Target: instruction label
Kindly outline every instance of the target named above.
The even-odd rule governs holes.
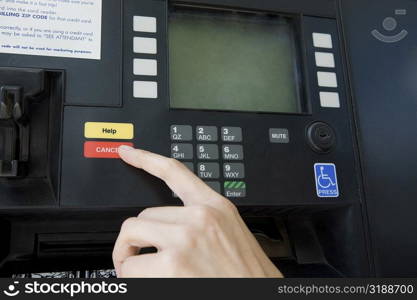
[[[102,0],[0,0],[0,53],[33,55],[90,59],[101,59],[101,53]]]

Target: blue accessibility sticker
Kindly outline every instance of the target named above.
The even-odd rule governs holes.
[[[316,163],[314,166],[315,177],[316,187],[317,196],[321,198],[339,197],[339,191],[336,170],[336,165],[329,163]]]

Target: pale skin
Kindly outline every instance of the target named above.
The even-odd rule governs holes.
[[[175,207],[161,207],[144,209],[138,216],[127,219],[123,224],[113,251],[113,260],[118,278],[147,277],[188,277],[218,278],[237,277],[254,278],[271,277],[278,278],[283,276],[266,255],[240,216],[236,207],[227,199],[214,191],[178,161],[146,151],[132,148],[127,146],[120,146],[119,151],[120,157],[128,164],[145,171],[163,180],[168,186],[182,201],[185,206]],[[157,253],[138,255],[140,249],[146,247],[156,247]]]

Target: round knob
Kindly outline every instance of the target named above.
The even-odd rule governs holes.
[[[323,122],[316,122],[312,124],[307,128],[307,140],[309,144],[313,150],[319,153],[326,153],[330,152],[336,143],[336,136],[334,130],[327,124]]]

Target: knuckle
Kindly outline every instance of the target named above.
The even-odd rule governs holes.
[[[236,206],[229,200],[223,197],[218,200],[218,207],[223,211],[227,213],[238,214],[238,210]]]
[[[173,271],[178,268],[180,268],[181,265],[183,261],[182,255],[180,251],[176,250],[172,250],[170,251],[165,253],[164,258],[164,265],[168,267],[169,270]]]
[[[167,253],[166,262],[166,270],[169,277],[178,277],[186,271],[188,267],[189,263],[189,258],[186,253],[178,249],[174,250],[172,250]]]
[[[137,218],[141,218],[145,217],[149,215],[151,211],[151,208],[146,208],[144,209],[139,213]]]
[[[200,234],[199,230],[195,227],[191,226],[181,226],[178,231],[178,236],[179,248],[177,249],[186,249],[195,248],[197,245]]]
[[[214,208],[208,207],[204,207],[202,210],[201,208],[199,213],[197,213],[198,215],[199,220],[197,222],[197,226],[195,227],[201,231],[206,239],[211,239],[216,236],[217,236],[220,231],[222,231],[222,225],[221,227],[222,220],[222,216],[220,212]]]
[[[196,221],[199,225],[206,226],[215,223],[217,220],[217,215],[215,211],[215,210],[210,207],[206,206],[196,206],[193,213]]]
[[[122,223],[121,230],[121,231],[125,231],[132,227],[135,223],[137,220],[137,218],[133,217],[131,217],[127,219]]]

